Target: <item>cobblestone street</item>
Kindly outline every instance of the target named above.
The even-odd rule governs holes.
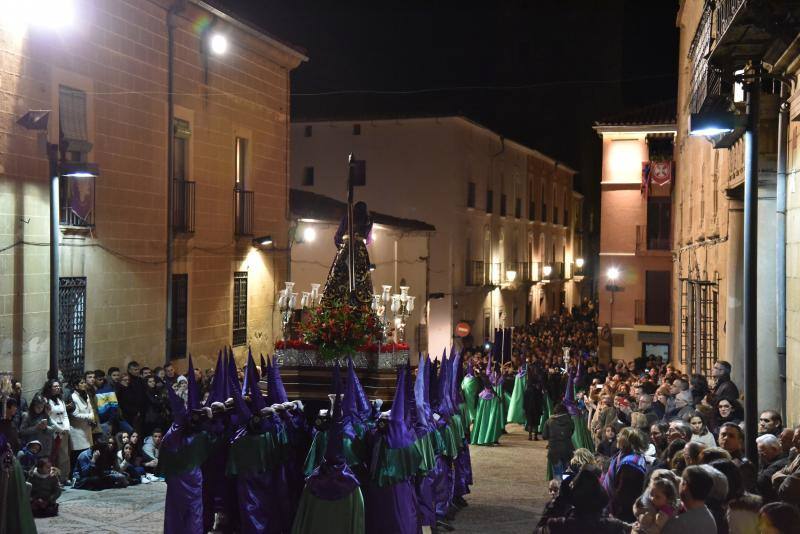
[[[475,484],[468,498],[469,506],[458,514],[454,525],[459,533],[487,533],[497,534],[531,532],[547,499],[545,477],[545,442],[529,442],[520,426],[508,425],[509,434],[502,438],[500,447],[471,447]],[[58,517],[36,520],[40,533],[64,534],[77,533],[153,533],[162,531],[164,497],[167,485],[161,481],[129,488],[92,492],[77,490],[67,490],[60,499],[60,513]]]

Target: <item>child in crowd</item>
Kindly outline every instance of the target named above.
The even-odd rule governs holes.
[[[634,505],[634,511],[638,521],[633,526],[632,534],[659,534],[664,526],[670,518],[677,514],[679,505],[678,494],[678,486],[675,481],[676,477],[667,470],[656,470],[653,474],[649,486]]]
[[[617,438],[617,433],[614,425],[607,425],[604,430],[604,437],[597,447],[597,453],[607,458],[613,458],[618,453]]]
[[[32,440],[17,453],[17,458],[26,476],[34,469],[41,454],[42,448],[41,442],[37,440]]]
[[[36,468],[32,470],[29,478],[29,482],[32,486],[30,491],[31,507],[32,512],[35,517],[52,517],[58,515],[58,507],[57,500],[61,493],[58,470],[52,466],[48,457],[38,458]]]

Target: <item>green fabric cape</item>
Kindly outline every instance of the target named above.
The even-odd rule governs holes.
[[[306,487],[303,491],[299,504],[292,529],[292,534],[363,534],[365,530],[364,500],[361,489],[357,487],[349,496],[339,500],[330,501],[317,498]]]
[[[526,420],[524,408],[524,394],[526,386],[526,375],[516,377],[512,395],[509,402],[509,407],[506,421],[509,423],[514,423],[522,425],[526,425]]]
[[[167,478],[171,476],[183,474],[203,464],[209,456],[213,448],[218,444],[219,440],[215,440],[206,432],[199,432],[188,446],[184,447],[177,451],[161,450],[159,454],[159,460],[157,468],[158,475]]]
[[[7,485],[7,497],[5,518],[0,516],[0,522],[4,523],[5,531],[10,534],[36,534],[37,530],[32,513],[23,471],[18,459],[14,458]]]
[[[257,435],[250,435],[240,438],[230,447],[226,469],[226,475],[235,476],[241,474],[250,474],[264,472],[272,469],[279,464],[279,456],[273,435],[269,433]]]
[[[490,399],[479,399],[475,422],[472,430],[471,439],[471,444],[478,445],[494,444],[498,441],[504,427],[499,399],[495,396]]]
[[[304,464],[304,473],[308,477],[321,462],[325,454],[327,443],[327,431],[322,431],[315,434]],[[344,437],[343,442],[343,451],[347,462],[350,467],[363,463],[361,458],[365,457],[364,442],[358,439],[354,440]]]
[[[478,397],[481,387],[479,380],[473,376],[465,376],[462,382],[461,387],[465,401],[468,415],[468,419],[465,419],[467,426],[471,425],[475,418],[477,409]]]
[[[585,448],[593,452],[594,452],[594,443],[586,421],[586,417],[582,415],[571,416],[574,423],[574,430],[572,436],[572,443],[575,448]]]

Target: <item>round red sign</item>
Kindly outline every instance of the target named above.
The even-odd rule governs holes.
[[[462,338],[467,336],[471,333],[471,328],[469,324],[464,322],[461,322],[456,325],[455,332],[457,336]]]

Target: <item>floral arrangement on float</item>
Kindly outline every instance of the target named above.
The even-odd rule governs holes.
[[[329,305],[321,305],[308,309],[306,317],[299,326],[300,334],[305,344],[315,347],[322,358],[327,361],[338,359],[360,352],[370,352],[364,348],[374,345],[383,339],[383,328],[377,315],[367,306],[357,306],[336,302]]]

